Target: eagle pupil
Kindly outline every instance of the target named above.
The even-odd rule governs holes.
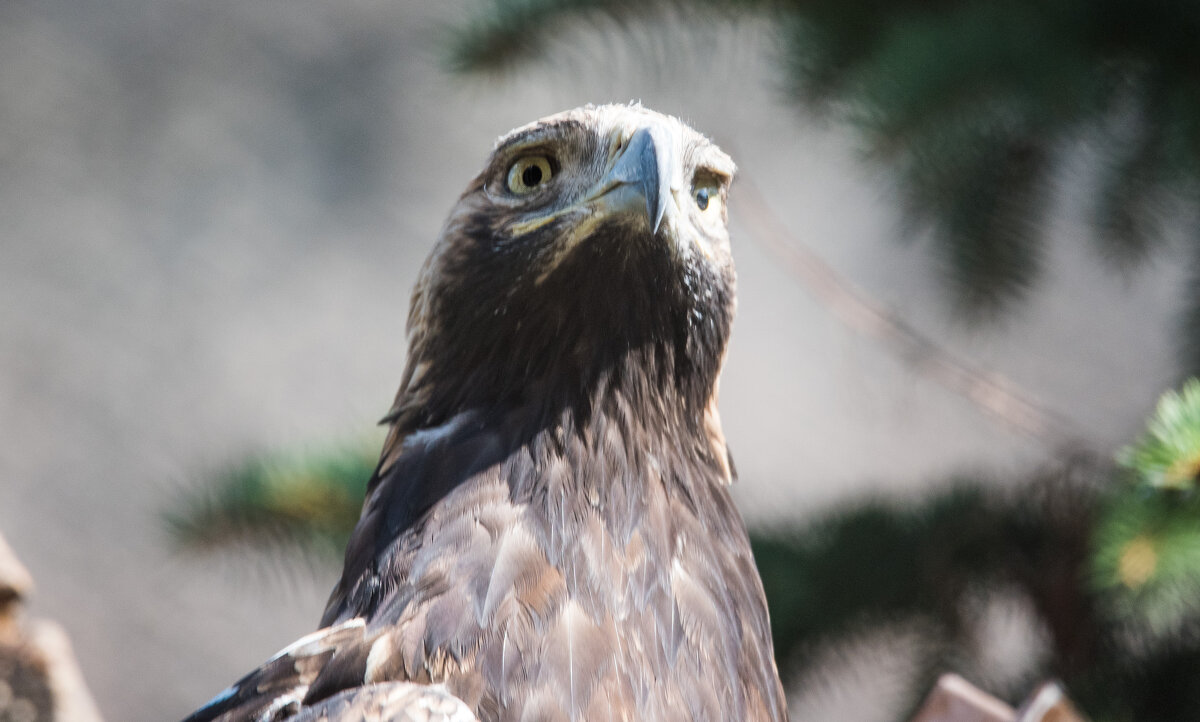
[[[536,165],[530,165],[523,170],[521,177],[522,182],[526,187],[531,188],[537,185],[541,182],[543,174],[541,168]]]
[[[701,210],[706,210],[708,206],[710,194],[708,188],[700,188],[695,195],[695,199],[698,206]]]

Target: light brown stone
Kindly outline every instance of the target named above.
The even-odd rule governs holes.
[[[940,678],[911,722],[1016,722],[1016,713],[1009,705],[977,688],[958,675],[952,674],[944,674]]]
[[[83,679],[65,631],[57,624],[44,620],[23,620],[21,614],[23,604],[33,586],[32,578],[0,535],[0,719],[22,722],[101,722],[101,717]]]
[[[1017,722],[1086,722],[1086,720],[1070,702],[1061,686],[1056,682],[1044,682],[1022,705],[1017,714]]]

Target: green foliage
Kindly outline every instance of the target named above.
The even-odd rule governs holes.
[[[1118,456],[1120,463],[1135,475],[1139,483],[1149,487],[1192,491],[1200,478],[1200,379],[1193,378],[1184,384],[1180,393],[1169,391],[1161,397],[1154,415],[1148,424],[1147,432],[1134,446],[1123,449]]]
[[[949,620],[956,618],[955,597],[973,582],[995,574],[997,563],[991,542],[998,531],[990,503],[975,485],[964,484],[913,507],[905,508],[877,500],[834,511],[802,529],[757,530],[752,536],[754,553],[772,609],[773,634],[777,652],[785,670],[804,665],[804,655],[823,640],[845,634],[861,623],[888,621],[910,615],[924,615]]]
[[[1093,584],[1102,593],[1106,613],[1116,622],[1137,630],[1148,639],[1165,644],[1185,633],[1196,634],[1195,626],[1200,619],[1200,494],[1196,487],[1200,472],[1200,379],[1186,381],[1180,393],[1164,393],[1145,433],[1135,445],[1123,449],[1117,457],[1130,478],[1114,494],[1096,528]]]
[[[1200,620],[1200,497],[1194,493],[1130,488],[1116,495],[1105,511],[1095,533],[1094,584],[1102,592],[1105,612],[1115,622],[1127,625],[1148,639],[1158,642],[1169,642]]]
[[[779,39],[779,67],[794,101],[835,114],[859,128],[872,155],[890,168],[910,223],[933,230],[934,249],[955,309],[972,317],[1005,309],[1039,279],[1050,188],[1068,150],[1084,145],[1096,156],[1092,197],[1093,241],[1102,258],[1124,267],[1148,257],[1161,242],[1163,220],[1196,203],[1200,168],[1200,7],[1194,0],[920,0],[878,1],[794,0],[720,3],[713,0],[490,0],[450,41],[453,64],[459,71],[486,71],[554,53],[557,36],[568,26],[591,28],[601,16],[617,27],[652,16],[760,16],[770,18]],[[1192,292],[1180,336],[1185,369],[1200,371],[1200,293]],[[1193,283],[1200,286],[1200,246]]]
[[[1002,589],[1020,592],[1038,612],[1052,639],[1052,673],[1068,678],[1096,646],[1099,633],[1090,610],[1089,592],[1071,576],[1086,558],[1089,524],[1099,496],[1095,476],[1103,472],[1087,463],[1074,462],[1002,493],[985,490],[994,486],[965,478],[930,496],[906,504],[871,502],[852,505],[790,530],[758,530],[751,535],[771,608],[777,654],[783,670],[798,671],[810,663],[814,645],[843,638],[865,625],[915,621],[928,631],[930,650],[919,659],[921,679],[930,680],[949,667],[969,673],[961,661],[971,657],[973,615],[980,597]]]
[[[184,500],[167,515],[167,523],[176,541],[182,548],[194,551],[213,551],[239,545],[253,547],[276,546],[309,550],[339,560],[348,537],[358,519],[367,483],[376,465],[376,450],[365,443],[347,447],[332,447],[324,452],[256,457],[218,474],[214,486]]]

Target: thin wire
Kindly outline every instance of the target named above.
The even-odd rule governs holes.
[[[914,371],[963,396],[988,415],[1017,431],[1055,449],[1084,446],[1088,435],[1071,419],[1046,407],[1005,376],[962,360],[923,334],[852,284],[809,248],[793,236],[772,209],[759,189],[745,174],[739,174],[736,192],[742,211],[738,217],[759,245],[800,282],[801,286],[836,318],[854,331],[880,342]]]

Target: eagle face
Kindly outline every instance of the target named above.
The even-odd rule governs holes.
[[[724,203],[735,166],[723,152],[681,122],[637,106],[589,106],[538,121],[501,137],[484,169],[461,196],[418,280],[409,319],[409,360],[388,422],[391,429],[319,630],[285,649],[190,717],[189,721],[431,719],[493,722],[626,720],[779,722],[788,716],[772,652],[766,605],[746,532],[729,494],[732,471],[716,411],[716,384],[736,302]]]
[[[397,406],[420,406],[424,423],[436,423],[466,408],[511,403],[535,390],[551,403],[576,403],[633,354],[669,398],[668,405],[702,407],[710,401],[734,313],[735,276],[730,251],[725,202],[735,166],[724,152],[680,121],[637,106],[607,105],[570,110],[519,128],[500,138],[484,170],[468,187],[447,222],[417,286],[410,316],[410,363]]]

